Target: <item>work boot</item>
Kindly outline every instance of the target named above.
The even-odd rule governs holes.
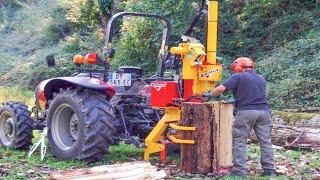
[[[265,169],[263,171],[262,169],[261,175],[264,176],[276,176],[276,171],[275,170]]]
[[[247,179],[248,175],[247,177],[247,174],[241,174],[237,172],[231,171],[231,172],[226,174],[226,176],[233,177],[237,179],[242,179],[240,180],[244,179]]]

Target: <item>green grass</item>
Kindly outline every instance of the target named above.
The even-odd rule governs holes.
[[[27,179],[37,177],[47,177],[51,171],[56,170],[62,170],[78,168],[91,167],[101,165],[118,163],[122,162],[126,162],[138,160],[142,160],[143,156],[143,148],[137,148],[132,145],[128,145],[121,142],[118,146],[111,146],[109,153],[105,157],[103,161],[92,164],[89,165],[81,161],[75,160],[58,160],[52,157],[51,153],[49,149],[43,162],[40,159],[40,154],[39,149],[28,159],[28,152],[20,151],[9,149],[0,148],[0,169],[10,169],[10,172],[6,175],[6,179]],[[39,137],[37,132],[35,136],[34,143]]]
[[[277,179],[285,179],[289,178],[300,179],[312,179],[312,175],[319,173],[320,161],[320,151],[313,151],[293,150],[279,149],[275,149],[275,161],[278,166],[285,166],[289,169],[286,175],[277,176]],[[258,176],[259,170],[261,170],[260,161],[260,154],[261,154],[259,146],[255,144],[250,144],[248,151],[248,156],[249,168],[254,167],[250,173],[253,174],[252,178],[265,179]]]
[[[109,152],[105,157],[103,161],[92,164],[89,165],[81,161],[75,160],[58,160],[53,158],[49,149],[43,162],[40,159],[39,149],[29,159],[27,156],[27,152],[0,148],[0,169],[10,169],[9,173],[5,175],[7,179],[27,179],[37,177],[47,178],[50,172],[56,170],[62,170],[97,166],[102,165],[134,161],[143,159],[143,148],[138,148],[132,145],[121,143],[119,145],[110,147]],[[290,178],[299,179],[304,178],[311,179],[313,174],[315,174],[320,165],[320,151],[315,151],[311,152],[305,151],[290,150],[282,149],[275,149],[275,157],[277,165],[282,165],[286,162],[291,174],[281,175],[277,176],[276,179],[286,179]],[[270,177],[261,177],[259,174],[261,169],[260,162],[260,150],[258,145],[254,144],[250,144],[248,148],[248,166],[250,173],[250,179],[270,179]],[[179,164],[180,160],[179,155],[170,155],[168,158],[168,163],[172,165]],[[160,163],[158,156],[152,156],[151,160],[152,164],[156,164]],[[40,134],[38,131],[34,131],[34,135],[33,144],[40,138]],[[236,180],[237,178],[226,176],[222,179]]]
[[[6,168],[10,167],[10,172],[6,176],[7,179],[25,179],[37,177],[41,177],[45,178],[48,177],[49,172],[56,170],[62,170],[97,166],[102,165],[134,161],[143,159],[143,148],[137,148],[134,146],[121,143],[117,146],[111,146],[109,152],[105,157],[103,161],[92,164],[89,165],[81,161],[73,160],[68,161],[64,160],[58,160],[53,158],[49,150],[43,162],[40,161],[40,155],[38,150],[29,159],[27,156],[27,152],[13,150],[0,148],[0,169]],[[312,179],[312,174],[314,174],[320,166],[320,152],[312,152],[289,150],[282,149],[280,150],[275,150],[276,162],[278,165],[284,162],[288,163],[287,167],[292,169],[292,175],[278,175],[275,179],[286,179],[290,178],[299,179],[303,178]],[[272,177],[261,177],[259,173],[261,169],[259,161],[260,155],[259,145],[254,144],[250,144],[248,150],[248,166],[250,173],[250,179],[258,179],[260,180],[269,179]],[[178,164],[179,160],[179,156],[176,155],[172,156],[170,154],[168,163],[172,165]],[[152,164],[157,164],[160,162],[157,156],[153,156],[151,160]],[[237,178],[226,176],[222,179],[232,180],[236,180]],[[35,132],[34,143],[39,137],[39,133]]]
[[[108,164],[112,164],[116,163],[134,161],[143,159],[143,148],[136,148],[135,146],[122,143],[118,145],[109,147],[109,153],[105,157],[103,161],[95,163],[89,165],[82,161],[74,160],[58,160],[54,158],[51,154],[50,149],[48,149],[44,161],[41,161],[40,156],[40,149],[37,149],[31,157],[28,157],[28,152],[9,149],[4,148],[0,148],[0,170],[4,168],[10,167],[10,173],[6,175],[6,179],[26,179],[33,178],[37,176],[43,177],[47,177],[49,175],[48,173],[54,170],[62,170],[78,168],[90,167]],[[40,132],[36,130],[33,134],[34,134],[33,143],[36,143],[40,138]],[[34,171],[36,173],[30,173],[30,171]],[[49,143],[46,141],[47,147]]]
[[[127,144],[120,142],[119,145],[111,146],[109,148],[109,153],[105,156],[104,161],[103,161],[97,164],[111,164],[119,162],[125,162],[129,161],[142,160],[143,158],[143,148],[138,148],[131,144]],[[41,135],[40,132],[41,131],[35,130],[33,134],[34,136],[32,142],[35,143],[39,140]],[[63,167],[57,166],[58,167],[52,166],[52,168],[59,168],[64,169],[71,168],[68,166],[61,166]],[[51,156],[48,156],[50,161]],[[80,161],[73,161],[76,162],[82,162]],[[48,145],[48,142],[45,143]]]
[[[18,101],[26,103],[29,107],[35,106],[34,105],[34,92],[30,90],[23,89],[14,87],[1,87],[0,85],[0,104],[5,102],[12,101]]]

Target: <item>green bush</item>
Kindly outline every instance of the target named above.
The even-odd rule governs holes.
[[[306,38],[293,41],[281,48],[276,49],[262,61],[259,64],[259,71],[262,72],[270,84],[268,88],[270,102],[274,108],[298,108],[306,106],[320,106],[320,50],[320,33],[311,31]]]
[[[53,44],[57,44],[59,41],[60,40],[64,39],[67,36],[72,32],[72,25],[70,21],[66,19],[67,9],[68,8],[62,7],[56,7],[52,12],[50,16],[50,22],[47,26],[45,30],[45,34],[48,41]]]

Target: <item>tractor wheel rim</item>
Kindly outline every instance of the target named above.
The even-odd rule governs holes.
[[[56,110],[53,115],[51,126],[51,132],[53,139],[58,147],[63,150],[67,150],[71,149],[74,145],[77,139],[78,131],[78,118],[76,112],[70,105],[66,104],[61,104]]]
[[[14,121],[9,112],[5,111],[0,115],[0,136],[2,143],[6,146],[10,146],[14,140],[15,132],[15,125]]]
[[[78,119],[76,113],[74,113],[71,118],[70,127],[71,136],[76,140],[77,139],[78,129]]]

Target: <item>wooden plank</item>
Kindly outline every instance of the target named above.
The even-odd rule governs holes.
[[[215,123],[213,127],[213,137],[212,141],[213,147],[213,153],[214,153],[212,162],[213,172],[217,174],[218,174],[220,170],[219,155],[220,147],[219,149],[220,137],[220,103],[218,102],[214,102],[212,106],[211,104],[213,110],[212,113],[213,113],[212,116],[214,116],[214,123]]]
[[[232,166],[232,126],[234,117],[233,116],[233,105],[231,104],[227,104],[221,103],[220,106],[220,121],[219,119],[220,125],[220,133],[219,131],[220,136],[219,145],[219,157],[220,163],[219,161],[220,166],[225,167]]]
[[[213,121],[210,117],[212,113],[212,108],[204,104],[200,103],[183,103],[182,108],[182,114],[180,122],[180,125],[185,126],[192,126],[196,127],[196,131],[181,131],[180,134],[182,139],[186,139],[195,140],[195,144],[192,145],[184,144],[181,145],[181,167],[185,172],[192,173],[200,173],[198,174],[208,173],[212,171],[212,120]]]
[[[55,179],[59,180],[62,179],[66,180],[71,179],[95,180],[100,179],[162,179],[166,177],[166,174],[164,170],[159,171],[156,167],[151,165],[150,162],[142,161],[136,161],[138,162],[133,162],[120,164],[99,166],[90,168],[84,168],[80,169],[70,170],[59,172],[54,172],[50,173],[50,179]]]
[[[131,170],[122,172],[110,173],[110,172],[95,174],[89,174],[75,177],[63,178],[65,180],[95,180],[122,179],[161,179],[166,177],[166,172],[165,174],[164,170],[160,171],[157,171],[157,168],[153,167],[151,168],[132,168]]]

